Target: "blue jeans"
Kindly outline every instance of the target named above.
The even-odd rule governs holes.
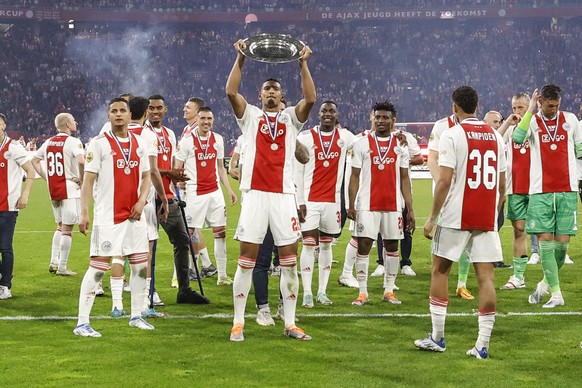
[[[273,253],[275,254],[275,265],[278,265],[278,251],[275,246],[273,236],[269,227],[268,229],[263,242],[260,246],[252,276],[255,294],[256,304],[258,308],[268,307],[268,288],[269,278],[268,271],[271,265]]]
[[[1,277],[0,281],[0,285],[11,288],[12,284],[11,282],[13,275],[14,258],[13,249],[13,239],[18,212],[16,211],[2,211],[0,214],[0,249],[2,260],[0,266],[0,273]]]

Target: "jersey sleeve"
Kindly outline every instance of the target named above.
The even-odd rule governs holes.
[[[103,156],[102,143],[105,143],[100,141],[104,137],[100,136],[93,139],[89,144],[86,155],[86,160],[84,170],[90,172],[98,174],[100,172],[101,164]]]
[[[220,134],[216,134],[215,132],[216,139],[216,143],[215,143],[217,147],[216,149],[217,153],[217,159],[224,159],[224,139]]]
[[[421,152],[420,145],[419,147],[418,142],[416,139],[412,134],[408,132],[404,132],[408,143],[408,153],[410,157],[412,157],[420,154]]]
[[[13,145],[13,149],[11,151],[13,155],[13,159],[21,168],[28,160],[28,154],[26,150],[20,143],[16,141],[12,141],[10,145]]]
[[[248,103],[247,104],[241,118],[236,118],[237,123],[239,127],[243,133],[243,135],[248,128],[248,125],[247,125],[251,118],[253,114],[258,113],[255,111],[260,109]]]
[[[48,144],[49,140],[46,140],[41,146],[34,154],[34,158],[38,159],[42,161],[45,159],[46,151]]]
[[[85,151],[82,143],[79,139],[75,138],[71,138],[72,142],[72,146],[71,149],[72,153],[75,158],[80,155],[84,155]]]
[[[188,146],[188,143],[192,137],[190,134],[181,139],[179,143],[178,150],[175,155],[175,158],[183,162],[187,159],[189,151],[192,148]]]
[[[453,134],[454,130],[450,129],[452,130],[445,131],[439,141],[439,146],[438,150],[439,154],[439,167],[447,167],[455,169],[456,165],[456,159],[454,143]]]
[[[441,136],[440,121],[437,121],[434,125],[430,135],[428,145],[428,149],[434,151],[439,151],[440,138]]]
[[[295,107],[290,107],[285,109],[283,112],[289,115],[294,128],[296,129],[297,133],[301,131],[305,123],[306,122],[301,122],[297,117],[295,108],[297,107],[293,106]]]
[[[366,142],[369,140],[366,138],[361,138],[359,141],[354,144],[352,151],[351,166],[357,168],[361,169],[363,164],[364,152],[364,142]]]

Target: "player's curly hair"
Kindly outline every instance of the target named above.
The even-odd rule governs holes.
[[[452,94],[452,101],[463,110],[466,114],[472,114],[476,112],[478,105],[478,95],[476,90],[469,86],[464,85],[457,88]]]
[[[388,111],[392,112],[393,116],[396,116],[397,112],[396,108],[395,108],[394,104],[387,100],[383,101],[385,102],[379,102],[374,105],[372,109],[373,111],[377,111],[381,110]]]

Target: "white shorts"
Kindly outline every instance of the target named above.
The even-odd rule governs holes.
[[[80,213],[81,205],[80,198],[72,198],[58,201],[52,201],[52,208],[56,224],[57,223],[61,223],[65,225],[74,225],[79,223],[80,217]]]
[[[100,256],[104,257],[119,256],[125,256],[137,253],[145,253],[149,252],[148,229],[145,217],[142,217],[139,221],[127,220],[119,224],[113,225],[94,225],[91,235],[91,241],[90,256]]]
[[[202,228],[206,225],[213,227],[220,227],[226,225],[226,206],[222,190],[217,190],[211,193],[202,195],[198,195],[192,190],[187,190],[186,197],[186,204],[185,211],[187,223],[189,228]]]
[[[404,238],[402,212],[390,212],[368,211],[357,211],[356,224],[353,234],[354,237],[364,237],[376,240],[379,232],[381,235],[383,240],[399,240]]]
[[[299,220],[298,219],[296,203],[294,194],[276,193],[265,192],[256,190],[249,190],[245,195],[240,215],[236,233],[234,238],[240,241],[257,244],[262,244],[268,227],[270,227],[274,240],[275,246],[284,246],[292,244],[298,241],[301,237]]]
[[[158,224],[155,203],[149,201],[143,208],[142,218],[145,218],[147,226],[147,235],[149,241],[153,241],[159,239]]]
[[[487,262],[496,262],[502,260],[502,251],[501,244],[498,232],[492,231],[467,231],[448,228],[437,226],[433,239],[432,248],[432,254],[438,256],[457,263],[464,249],[466,251],[472,263]]]
[[[301,231],[309,231],[317,229],[321,232],[328,234],[336,234],[340,232],[341,228],[341,218],[340,205],[339,203],[319,202],[307,202],[306,205],[307,211],[304,223],[301,224]]]

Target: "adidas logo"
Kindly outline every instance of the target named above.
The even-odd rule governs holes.
[[[330,271],[331,270],[331,266],[327,266],[323,268],[323,270]]]
[[[290,294],[287,298],[287,300],[296,300],[297,298],[298,297],[294,294]]]
[[[360,275],[365,275],[366,273],[365,271],[361,270],[360,270],[355,274]]]
[[[236,299],[240,299],[245,298],[245,297],[244,293],[241,293],[235,296]]]
[[[307,268],[302,268],[301,271],[304,272],[310,272],[313,270],[309,267],[305,267]]]

